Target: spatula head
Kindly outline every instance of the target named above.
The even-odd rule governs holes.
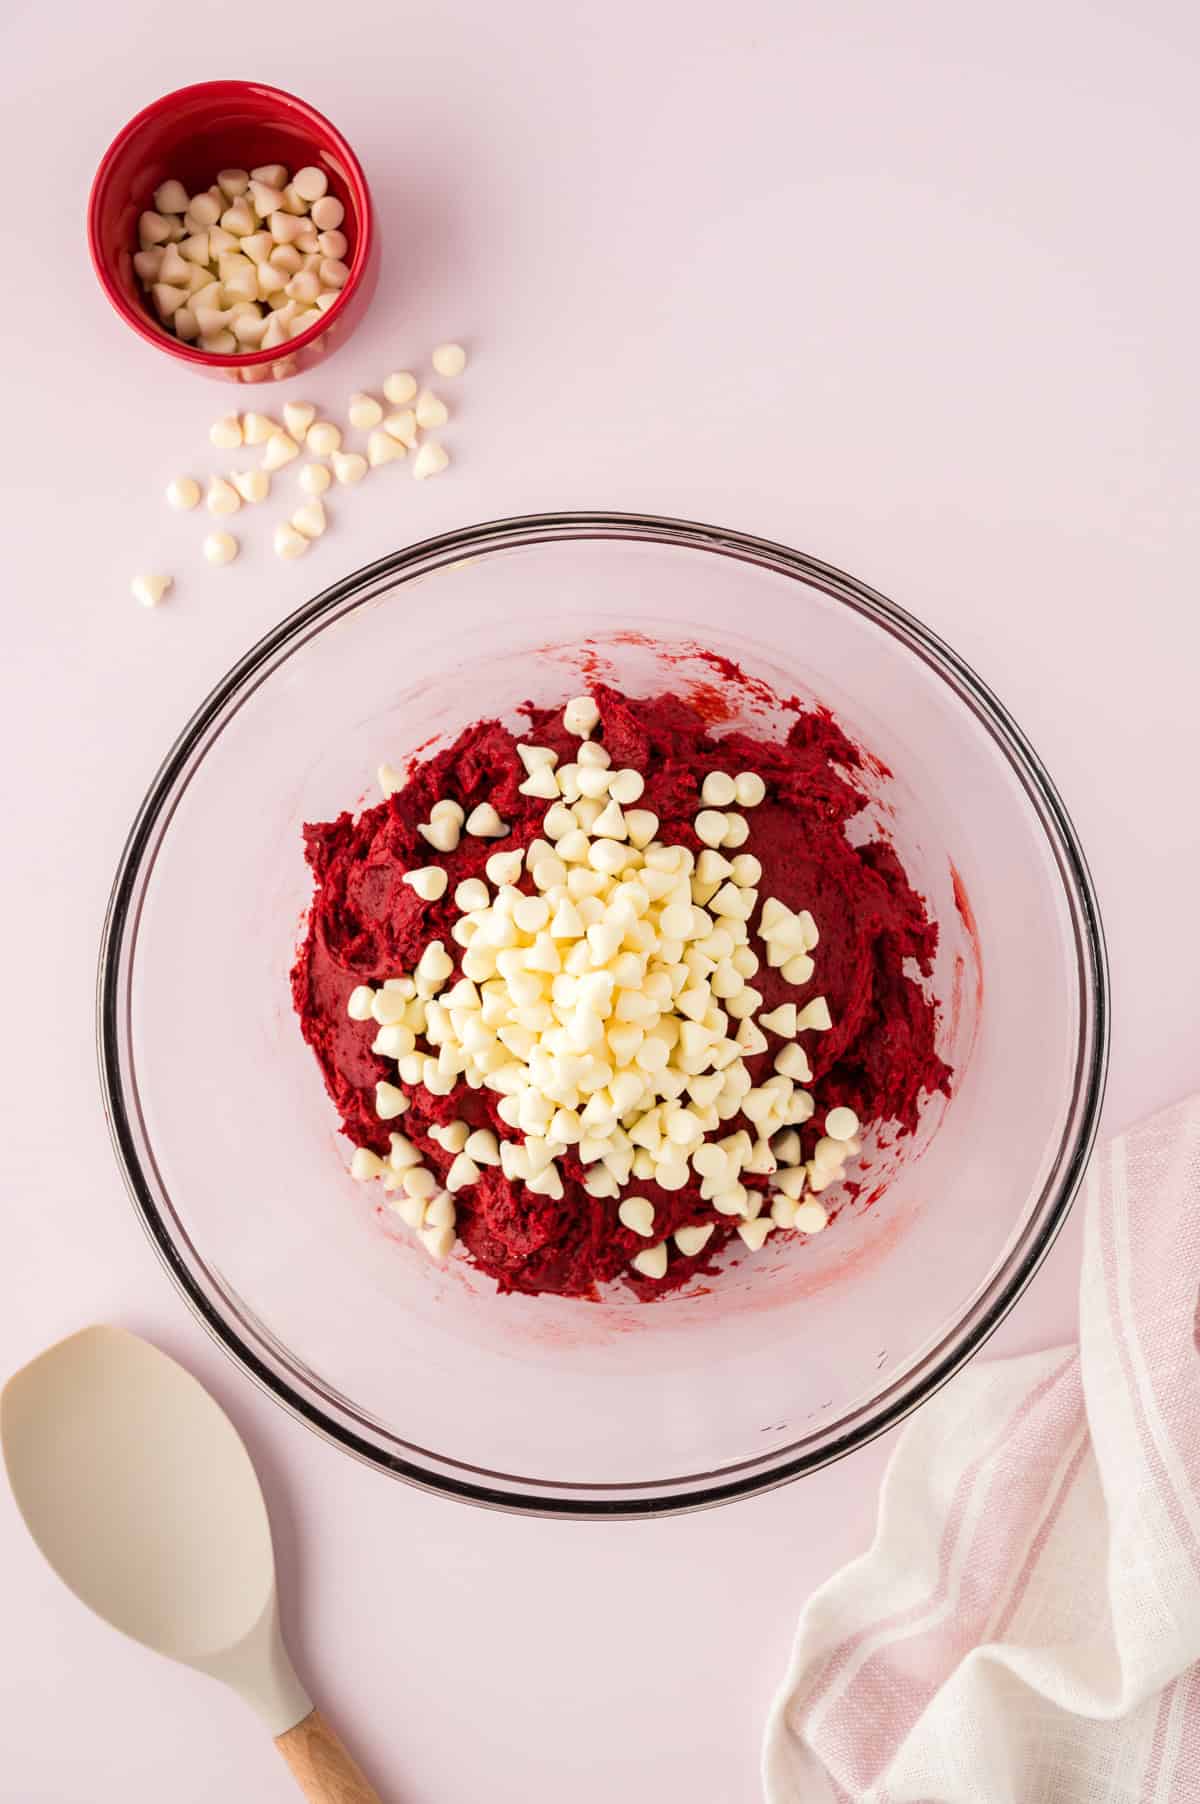
[[[204,1388],[175,1362],[140,1338],[111,1327],[96,1325],[54,1346],[17,1373],[0,1393],[0,1440],[13,1491],[30,1532],[52,1567],[84,1603],[123,1633],[176,1660],[207,1665],[248,1636],[274,1602],[274,1562],[266,1508],[252,1463],[231,1421]]]

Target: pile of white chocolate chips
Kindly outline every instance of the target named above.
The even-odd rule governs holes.
[[[581,741],[575,763],[561,765],[548,747],[517,746],[527,774],[520,793],[546,800],[544,835],[522,850],[497,850],[484,865],[488,881],[470,877],[454,890],[460,972],[442,940],[427,944],[415,969],[351,992],[350,1018],[377,1023],[373,1052],[396,1063],[399,1083],[379,1082],[375,1104],[381,1120],[401,1118],[410,1105],[401,1083],[451,1097],[459,1084],[495,1092],[497,1114],[514,1139],[456,1121],[431,1131],[451,1160],[443,1185],[405,1134],[394,1131],[387,1159],[360,1146],[351,1161],[356,1178],[381,1180],[395,1209],[436,1259],[449,1255],[456,1238],[456,1196],[476,1185],[489,1165],[541,1195],[563,1196],[559,1159],[572,1148],[592,1197],[611,1198],[620,1222],[647,1243],[631,1262],[643,1279],[662,1280],[670,1254],[639,1182],[674,1192],[699,1179],[701,1197],[757,1252],[776,1228],[812,1234],[826,1226],[827,1211],[817,1199],[859,1149],[859,1120],[849,1107],[831,1108],[811,1157],[804,1161],[797,1129],[814,1114],[813,1073],[800,1037],[833,1025],[825,997],[760,1013],[764,996],[752,983],[761,963],[747,926],[759,900],[760,862],[743,847],[751,837],[747,815],[767,793],[759,774],[712,771],[704,780],[694,829],[704,851],[659,842],[657,815],[638,806],[645,780],[636,769],[612,769],[608,752],[589,737],[600,721],[596,702],[586,695],[566,705],[564,727]],[[820,932],[810,913],[764,898],[757,931],[762,957],[792,986],[812,980]],[[509,830],[489,803],[465,813],[449,796],[435,805],[419,831],[435,851],[452,854],[462,833],[501,840]],[[437,901],[449,885],[445,867],[430,863],[404,876],[421,898]],[[672,1238],[680,1255],[700,1254],[714,1231],[712,1221],[678,1228]],[[773,1074],[755,1086],[745,1061],[776,1045]],[[752,1125],[722,1136],[721,1128],[739,1116]],[[384,766],[385,793],[404,781]],[[767,1189],[742,1182],[750,1173],[767,1178]]]
[[[310,329],[336,301],[349,277],[343,203],[328,193],[328,178],[321,168],[306,165],[292,177],[282,164],[272,164],[250,169],[222,169],[209,189],[190,194],[179,180],[164,181],[154,193],[154,207],[141,213],[138,222],[139,249],[132,259],[137,275],[151,297],[163,329],[212,353],[227,355],[274,348]]]

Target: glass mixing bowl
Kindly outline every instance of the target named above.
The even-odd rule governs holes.
[[[1065,1218],[1096,1131],[1107,1054],[1107,979],[1097,903],[1075,832],[1043,767],[1000,703],[946,645],[891,602],[815,559],[745,535],[666,519],[587,513],[533,517],[464,529],[397,553],[331,587],[260,641],[207,699],[170,752],[136,819],[117,874],[102,949],[98,1014],[102,1080],[117,1152],[137,1209],[175,1282],[208,1328],[258,1382],[315,1430],[384,1471],[466,1500],[533,1512],[633,1517],[710,1505],[788,1481],[858,1447],[923,1401],[977,1350],[1023,1289]],[[670,689],[694,698],[709,717],[771,734],[783,719],[768,692],[822,701],[894,775],[870,774],[871,804],[855,830],[887,832],[941,929],[933,988],[942,1005],[939,1049],[956,1070],[953,1099],[931,1101],[913,1140],[868,1143],[872,1206],[851,1206],[819,1237],[776,1236],[720,1273],[646,1306],[623,1290],[601,1302],[502,1296],[459,1255],[440,1267],[347,1171],[349,1151],[291,1011],[287,976],[311,892],[300,826],[375,799],[374,770],[449,739],[475,718],[563,700],[600,676],[641,694]],[[759,684],[739,685],[719,660],[732,659]]]

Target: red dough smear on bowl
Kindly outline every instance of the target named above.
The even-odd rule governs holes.
[[[648,1299],[687,1282],[728,1247],[752,1255],[773,1235],[803,1238],[823,1231],[851,1181],[865,1131],[885,1124],[911,1134],[926,1096],[949,1091],[951,1072],[935,1051],[939,1007],[926,990],[938,933],[889,844],[852,844],[846,826],[865,806],[859,750],[825,711],[797,709],[782,743],[711,731],[678,697],[637,698],[600,686],[554,710],[525,707],[529,729],[517,737],[495,719],[469,726],[449,748],[383,780],[381,804],[304,830],[316,891],[291,982],[295,1007],[350,1142],[354,1176],[382,1185],[386,1199],[436,1260],[462,1251],[503,1290],[591,1298],[619,1279]]]

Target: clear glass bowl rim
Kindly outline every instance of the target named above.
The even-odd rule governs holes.
[[[1103,931],[1094,885],[1075,828],[1045,766],[1000,700],[950,646],[907,611],[844,571],[774,541],[698,522],[623,512],[571,511],[519,516],[456,529],[387,555],[332,585],[275,626],[236,663],[193,714],[163,761],[136,815],[119,860],[102,934],[97,983],[97,1047],[103,1100],[115,1152],[133,1205],[158,1255],[192,1311],[220,1346],[263,1390],[319,1435],[370,1465],[427,1490],[503,1511],[584,1519],[657,1516],[707,1508],[776,1487],[833,1462],[891,1428],[934,1393],[984,1344],[1026,1288],[1060,1231],[1082,1180],[1098,1128],[1107,1074],[1110,1024],[1109,977]],[[266,1363],[207,1294],[183,1258],[158,1197],[161,1185],[131,1074],[130,992],[138,921],[157,852],[183,791],[221,727],[275,669],[325,626],[381,592],[468,557],[579,538],[629,540],[715,553],[800,579],[873,621],[932,669],[970,710],[1017,774],[1056,859],[1074,931],[1081,1026],[1070,1107],[1058,1154],[1024,1233],[986,1289],[911,1371],[806,1447],[788,1447],[723,1472],[668,1481],[597,1486],[530,1480],[391,1451],[309,1396]]]

